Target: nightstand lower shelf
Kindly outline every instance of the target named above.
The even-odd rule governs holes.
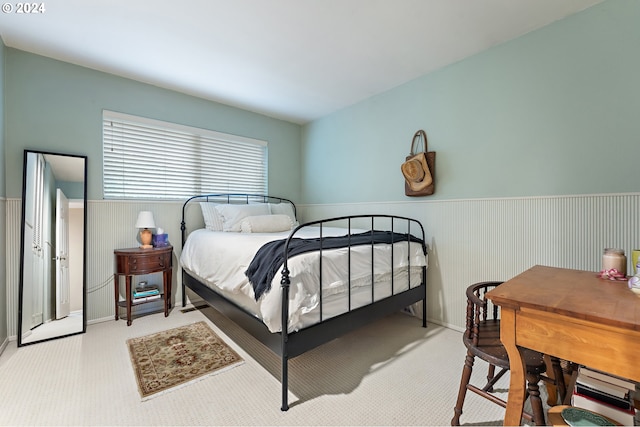
[[[160,293],[154,298],[145,297],[137,298],[132,298],[131,300],[131,304],[132,306],[141,305],[146,303],[150,303],[154,301],[162,300],[164,297],[164,293]],[[119,300],[118,302],[118,306],[121,307],[126,308],[127,304],[127,300]]]

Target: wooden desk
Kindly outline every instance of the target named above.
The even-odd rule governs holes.
[[[518,347],[524,347],[640,382],[640,299],[628,289],[627,283],[600,280],[594,272],[535,266],[490,291],[486,296],[501,307],[501,339],[508,353],[510,361],[510,385],[504,425],[520,425],[524,400],[526,396],[524,363]]]

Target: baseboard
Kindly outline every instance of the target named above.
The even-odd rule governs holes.
[[[132,312],[132,316],[133,318],[144,315],[158,313],[163,311],[163,307],[158,303],[154,304],[146,304],[137,306]],[[115,315],[108,315],[110,316],[95,319],[87,320],[87,325],[91,325],[115,320]],[[203,303],[206,304],[203,299],[198,299],[192,303],[189,299],[186,308],[194,308],[192,307],[200,308],[199,305]],[[176,304],[173,304],[171,311],[181,309],[183,309]],[[124,319],[126,322],[126,312],[123,317],[122,310],[119,314],[119,318],[120,320]]]
[[[101,318],[89,320],[87,321],[87,325],[89,325],[106,322],[108,321],[112,321],[114,320],[114,316],[112,315],[110,316],[109,316]]]
[[[179,309],[181,313],[185,313],[209,307],[209,305],[204,301],[199,302],[201,303],[193,304],[188,304],[183,308]]]
[[[428,318],[427,321],[428,324],[431,323],[456,331],[461,333],[465,331],[465,329],[458,326],[450,323],[443,322],[439,319],[432,319]]]

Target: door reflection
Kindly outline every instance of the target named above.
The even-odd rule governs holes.
[[[82,156],[72,156],[41,152],[25,151],[24,171],[22,239],[21,243],[22,255],[20,294],[18,346],[73,334],[84,332],[86,327],[84,284],[86,203],[86,158]]]

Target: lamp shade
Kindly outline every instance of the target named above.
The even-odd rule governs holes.
[[[135,225],[136,228],[155,228],[155,224],[152,212],[150,211],[140,211]]]

